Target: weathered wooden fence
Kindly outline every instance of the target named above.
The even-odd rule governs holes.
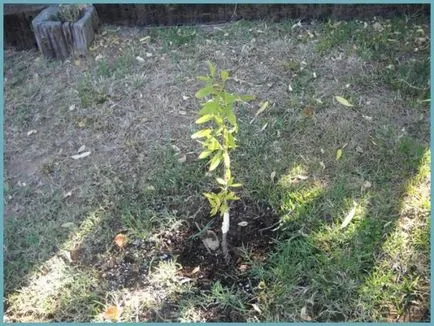
[[[195,4],[188,5],[174,4],[159,5],[144,4],[96,4],[95,6],[103,23],[135,26],[160,25],[171,25],[205,23],[216,23],[244,19],[266,19],[277,21],[284,19],[326,19],[330,18],[341,19],[352,19],[357,18],[361,19],[376,16],[389,17],[395,15],[422,13],[429,16],[429,5],[383,5],[361,4],[357,5],[307,4]]]
[[[429,17],[430,6],[426,4],[407,4],[403,5],[379,4],[346,4],[339,5],[323,4],[196,4],[184,5],[180,4],[94,4],[101,22],[107,24],[137,26],[149,26],[218,23],[245,19],[249,20],[256,19],[268,19],[274,21],[285,19],[302,19],[306,20],[315,19],[365,19],[375,16],[389,17],[396,15],[402,15],[423,14]],[[4,22],[5,44],[14,46],[18,49],[32,48],[36,46],[36,41],[31,28],[32,19],[47,5],[6,5],[4,7]]]

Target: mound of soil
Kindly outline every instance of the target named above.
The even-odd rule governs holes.
[[[273,227],[276,225],[277,217],[273,215],[271,208],[267,207],[263,208],[254,203],[243,201],[236,201],[231,209],[231,228],[228,234],[228,242],[230,250],[230,263],[226,262],[220,249],[214,252],[210,252],[205,246],[199,236],[195,236],[198,232],[197,228],[190,227],[182,244],[175,252],[178,256],[178,262],[182,265],[185,270],[193,269],[200,266],[199,283],[205,284],[209,282],[219,281],[224,285],[233,285],[231,278],[235,275],[230,275],[237,270],[245,270],[246,267],[240,267],[243,263],[242,255],[244,251],[248,249],[253,255],[255,259],[263,260],[271,244],[271,238]],[[210,229],[218,235],[221,240],[221,220],[218,216],[216,221]],[[204,224],[208,221],[203,220]]]

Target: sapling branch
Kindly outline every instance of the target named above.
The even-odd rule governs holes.
[[[238,131],[238,126],[236,116],[233,110],[234,105],[238,102],[245,102],[253,99],[253,96],[241,96],[230,93],[225,90],[225,84],[229,77],[229,72],[223,69],[217,77],[217,67],[208,61],[209,72],[209,76],[200,76],[197,78],[205,83],[205,87],[201,88],[196,94],[197,98],[202,99],[209,98],[206,102],[201,104],[201,109],[198,113],[199,117],[195,124],[209,124],[208,128],[201,129],[192,135],[192,139],[197,139],[202,146],[203,150],[199,155],[199,159],[209,159],[209,172],[215,171],[219,166],[223,165],[223,177],[216,177],[216,181],[220,188],[220,193],[204,193],[210,204],[210,214],[215,216],[218,212],[223,217],[222,228],[222,248],[224,256],[227,262],[229,261],[229,253],[227,241],[227,237],[230,227],[230,202],[239,199],[231,189],[242,185],[234,182],[231,171],[230,162],[230,151],[237,147],[235,135]]]

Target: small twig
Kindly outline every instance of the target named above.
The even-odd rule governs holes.
[[[279,221],[275,223],[270,226],[259,230],[260,234],[261,233],[266,230],[270,229],[278,225],[279,223],[280,225],[280,221]]]
[[[233,18],[236,17],[237,4],[235,4],[235,7],[232,15],[230,20],[232,21]]]
[[[238,79],[237,77],[232,77],[234,78],[229,78],[229,79],[234,81],[238,83],[242,83],[246,84],[250,86],[260,86],[262,85],[258,85],[242,80]]]
[[[148,272],[148,276],[149,276],[151,272],[152,264],[155,258],[155,256],[153,256],[150,262]]]
[[[420,90],[427,90],[427,88],[420,88],[412,85],[405,80],[404,79],[400,79],[397,81],[401,81],[403,82],[408,86],[413,89]]]
[[[198,210],[192,215],[191,219],[195,219],[198,214],[202,209],[204,207],[200,206]]]

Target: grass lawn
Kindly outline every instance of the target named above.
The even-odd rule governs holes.
[[[430,225],[429,73],[430,41],[428,18],[413,16],[387,20],[308,22],[237,22],[225,25],[144,29],[104,26],[93,43],[90,56],[55,63],[42,59],[37,51],[19,52],[5,49],[4,115],[5,293],[5,322],[47,322],[58,321],[95,322],[113,318],[124,322],[163,321],[429,321]],[[235,93],[255,95],[254,101],[237,106],[239,147],[232,153],[233,176],[244,185],[237,193],[241,199],[232,206],[233,220],[229,237],[233,260],[226,266],[220,251],[208,252],[200,238],[206,230],[214,230],[220,238],[220,217],[209,217],[209,206],[202,194],[216,188],[204,162],[197,158],[201,146],[189,137],[195,130],[199,101],[193,96],[202,85],[195,76],[207,74],[207,59],[232,73],[227,87]],[[127,243],[121,248],[113,242],[122,233]],[[268,101],[270,108],[256,116],[261,102]],[[335,96],[344,98],[353,106],[344,106]],[[71,156],[89,152],[88,156],[75,159]]]

